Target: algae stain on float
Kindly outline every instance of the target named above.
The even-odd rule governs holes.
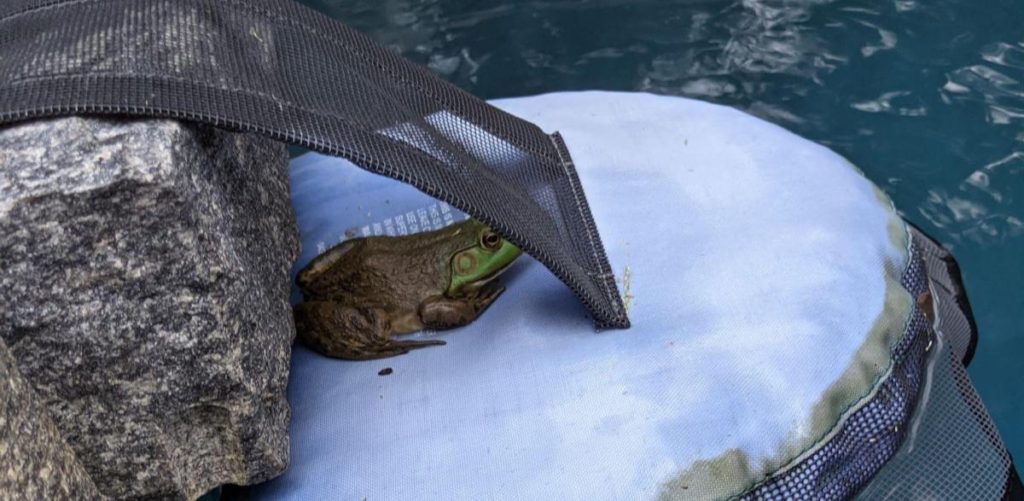
[[[872,184],[873,193],[880,204],[887,208],[891,215],[886,225],[886,228],[889,240],[893,247],[897,249],[904,249],[909,260],[910,233],[907,228],[907,223],[900,217],[893,201],[883,190],[876,185]]]
[[[913,311],[914,300],[892,273],[899,266],[887,266],[886,289],[883,309],[874,323],[866,340],[854,355],[853,359],[841,376],[826,390],[813,408],[804,432],[787,437],[782,443],[776,456],[763,458],[755,463],[741,450],[731,449],[714,458],[699,460],[663,484],[659,498],[663,501],[734,498],[740,496],[776,475],[781,474],[796,466],[830,440],[840,429],[846,418],[875,396],[882,382],[892,369],[891,349],[899,340]]]
[[[812,409],[801,431],[794,431],[781,442],[774,457],[764,457],[753,463],[744,451],[731,449],[714,458],[698,460],[663,484],[659,499],[665,501],[700,499],[726,499],[741,496],[769,479],[792,469],[820,448],[837,434],[848,417],[874,397],[892,370],[892,351],[905,333],[912,316],[916,299],[902,286],[902,278],[910,264],[909,233],[901,218],[892,209],[886,229],[892,244],[902,251],[898,257],[885,258],[884,272],[885,290],[880,312],[873,323],[865,339],[840,377],[827,388]],[[879,190],[879,200],[891,208],[888,198]]]
[[[665,484],[659,496],[659,501],[670,501],[696,499],[724,499],[735,495],[735,480],[750,478],[754,475],[751,471],[749,458],[743,451],[734,448],[729,450],[717,457],[709,460],[699,460],[695,462],[686,470]]]

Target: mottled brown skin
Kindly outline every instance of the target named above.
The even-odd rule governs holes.
[[[305,299],[294,308],[297,332],[301,341],[326,356],[352,360],[378,359],[403,354],[413,349],[446,344],[439,340],[395,340],[394,336],[426,329],[439,330],[466,325],[478,317],[505,289],[488,284],[510,265],[519,251],[499,238],[484,225],[474,220],[468,220],[441,230],[400,237],[371,237],[349,240],[332,248],[312,261],[298,275],[296,281]],[[484,276],[465,283],[452,281],[454,256],[472,254],[471,262]],[[499,245],[506,251],[498,256]]]

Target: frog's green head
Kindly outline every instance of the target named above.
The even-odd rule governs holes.
[[[447,293],[448,297],[459,297],[471,294],[493,280],[510,266],[521,253],[519,249],[481,223],[470,220],[464,230],[469,233],[466,237],[471,246],[463,249],[454,254],[451,260],[451,280]]]

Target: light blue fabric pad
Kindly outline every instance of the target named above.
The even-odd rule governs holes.
[[[283,476],[254,490],[255,499],[629,499],[734,495],[818,447],[847,412],[867,398],[887,368],[889,346],[901,332],[911,302],[896,286],[907,259],[905,227],[880,192],[840,156],[773,125],[731,109],[688,99],[625,93],[581,92],[496,101],[499,107],[565,136],[623,292],[628,290],[632,330],[598,332],[570,291],[534,259],[525,256],[502,279],[508,290],[476,323],[458,330],[421,335],[443,337],[449,344],[382,361],[350,362],[328,359],[296,345],[288,391],[292,409],[290,466]],[[405,185],[363,171],[343,160],[311,154],[292,161],[292,195],[304,246],[296,269],[347,235],[401,233],[446,225],[465,216]],[[667,494],[666,485],[689,482],[689,495]],[[394,368],[390,376],[377,375],[384,367]]]

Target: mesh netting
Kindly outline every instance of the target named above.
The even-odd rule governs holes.
[[[977,336],[955,262],[950,254],[918,231],[912,230],[911,261],[900,282],[914,298],[927,290],[932,293],[938,321],[936,330],[919,305],[915,307],[904,336],[893,349],[893,367],[872,396],[839,423],[837,429],[821,446],[790,467],[767,479],[744,495],[744,499],[784,500],[789,499],[847,499],[859,493],[860,499],[991,499],[1010,498],[1019,481],[1003,443],[969,380],[962,360],[969,360]]]
[[[906,432],[906,425],[916,402],[922,379],[922,370],[926,356],[932,345],[932,333],[928,321],[920,307],[915,306],[904,335],[893,349],[893,366],[876,391],[865,403],[843,420],[830,438],[812,453],[790,468],[770,478],[746,494],[745,499],[785,500],[790,499],[823,499],[832,500],[847,499],[869,480],[897,450]],[[927,290],[927,278],[916,244],[911,249],[911,261],[901,280],[902,286],[915,297]]]
[[[939,320],[937,347],[927,367],[927,385],[901,448],[860,494],[860,499],[1023,499],[1019,479],[994,424],[971,384],[963,361],[970,358],[977,340],[974,324],[955,262],[950,254],[918,231],[911,232],[924,255]]]
[[[860,499],[879,499],[887,496],[891,499],[985,499],[996,500],[1004,497],[1010,465],[1009,457],[1000,442],[992,440],[995,430],[985,410],[969,385],[966,373],[950,344],[940,347],[930,367],[931,384],[927,400],[923,400],[920,414],[915,417],[911,436],[907,437],[905,445],[879,473],[861,494]]]
[[[186,119],[264,135],[351,160],[359,166],[408,183],[477,217],[542,262],[575,292],[592,313],[599,327],[629,326],[613,276],[569,154],[558,135],[548,135],[534,125],[500,111],[449,84],[332,19],[285,0],[5,0],[0,3],[0,124],[40,117],[74,114],[115,114]]]
[[[936,305],[938,315],[942,320],[944,336],[964,366],[968,366],[973,357],[977,341],[977,328],[973,317],[973,313],[963,288],[958,265],[950,253],[917,230],[912,228],[912,235],[918,243],[925,260],[926,268],[935,293],[939,299]]]

